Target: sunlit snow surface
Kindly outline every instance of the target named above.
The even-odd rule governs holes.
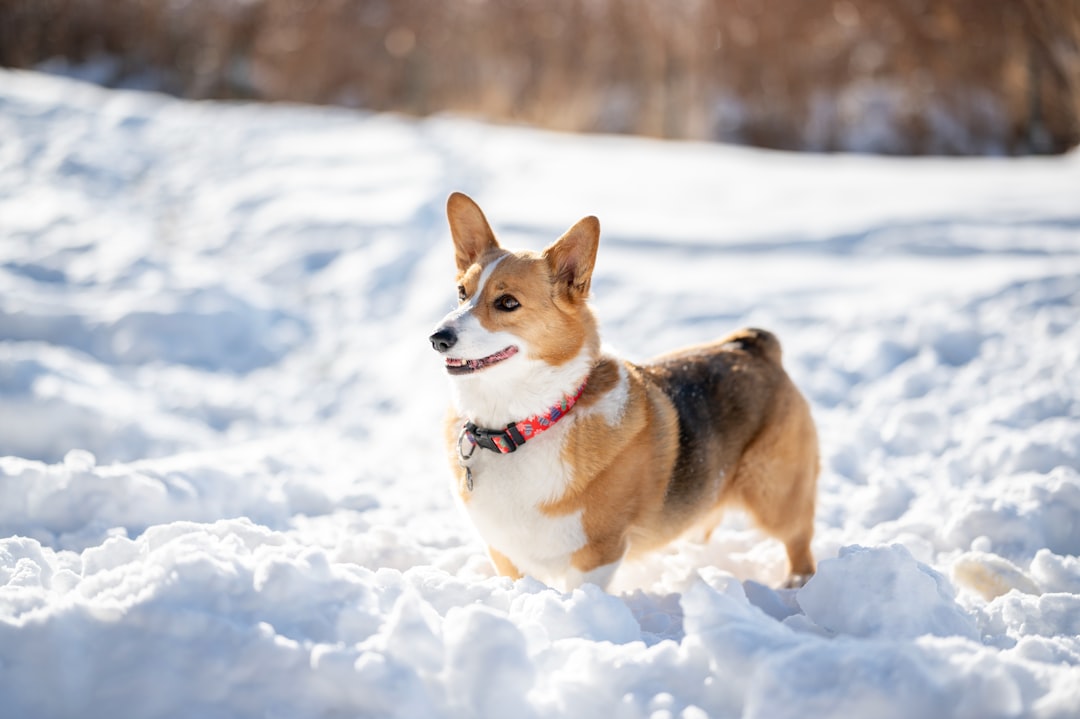
[[[0,586],[0,718],[490,717],[1078,717],[1080,708],[1080,159],[903,160],[780,154],[719,146],[549,134],[451,119],[420,121],[328,110],[193,103],[92,87],[38,75],[0,72],[0,456]],[[440,430],[449,390],[426,335],[456,300],[443,202],[453,189],[476,197],[507,245],[540,248],[585,214],[598,214],[603,230],[593,295],[606,342],[636,360],[751,324],[775,330],[783,340],[786,365],[813,405],[824,447],[816,541],[820,573],[798,592],[773,592],[785,569],[782,549],[733,514],[705,546],[688,542],[625,569],[612,596],[590,586],[565,596],[534,581],[497,579],[452,498]]]

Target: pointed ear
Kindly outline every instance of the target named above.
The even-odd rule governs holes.
[[[486,252],[491,249],[498,249],[499,245],[481,209],[470,197],[455,191],[449,197],[447,203],[447,215],[455,248],[455,260],[459,272],[463,273]]]
[[[597,217],[589,216],[579,221],[561,237],[543,252],[543,256],[547,261],[556,285],[565,288],[572,299],[583,299],[588,296],[599,240],[600,227]]]

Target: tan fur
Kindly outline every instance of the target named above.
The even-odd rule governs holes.
[[[489,555],[499,574],[514,579],[518,579],[523,576],[519,569],[504,555],[493,548],[489,548]]]
[[[569,416],[559,455],[571,478],[560,495],[538,506],[539,513],[554,518],[580,515],[586,541],[569,559],[573,568],[584,573],[663,546],[692,529],[712,530],[726,506],[742,506],[764,531],[785,543],[790,563],[789,584],[799,584],[815,571],[810,549],[819,461],[816,431],[807,403],[782,368],[780,344],[770,332],[742,329],[714,343],[682,349],[640,366],[600,354],[596,321],[586,303],[600,230],[594,217],[582,220],[543,253],[509,253],[499,247],[478,207],[456,194],[447,205],[455,241],[459,283],[468,298],[482,291],[474,311],[481,325],[489,332],[507,332],[526,341],[534,358],[556,367],[586,354],[592,358],[585,391]],[[446,429],[462,500],[470,502],[464,469],[457,461],[458,431],[467,417],[451,415]],[[491,557],[500,575],[521,576],[514,560],[492,546]],[[521,299],[521,308],[510,313],[491,309],[497,298],[507,293]],[[626,392],[615,417],[595,410],[615,392]],[[500,263],[482,288],[477,285],[484,269],[501,256]],[[508,462],[528,462],[529,445],[506,457]]]
[[[525,339],[531,347],[542,350],[534,353],[534,358],[541,359],[553,365],[561,365],[577,354],[588,338],[598,338],[597,328],[590,312],[587,317],[578,317],[573,302],[564,293],[551,293],[550,288],[554,278],[549,261],[544,257],[528,251],[517,254],[506,253],[497,277],[483,289],[484,296],[479,303],[476,314],[482,326],[491,331],[508,331]],[[537,299],[526,304],[517,312],[501,313],[493,309],[492,304],[497,297],[507,294]],[[477,291],[476,286],[480,265],[473,265],[473,269],[466,273],[462,282],[469,298]]]
[[[815,567],[810,551],[818,464],[817,435],[805,401],[780,367],[778,351],[764,360],[743,359],[725,392],[750,404],[744,413],[753,419],[749,424],[713,427],[710,476],[717,478],[715,490],[708,493],[709,499],[688,513],[666,511],[663,499],[671,484],[679,429],[674,404],[655,384],[666,373],[654,366],[625,363],[631,380],[631,400],[621,423],[611,428],[597,415],[576,424],[574,433],[564,448],[564,456],[575,468],[575,487],[559,501],[544,508],[551,513],[569,513],[583,508],[589,545],[575,556],[574,565],[583,571],[617,560],[628,549],[631,557],[664,545],[697,525],[709,531],[721,517],[723,507],[734,505],[744,508],[764,531],[786,543],[794,582],[813,574]],[[687,362],[699,362],[718,353],[731,353],[724,347],[744,334],[739,331],[713,345],[684,351]]]

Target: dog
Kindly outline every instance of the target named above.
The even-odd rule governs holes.
[[[445,316],[429,338],[451,380],[453,404],[445,429],[458,497],[486,545],[497,573],[515,579],[527,574],[567,592],[587,582],[606,589],[620,563],[693,532],[707,539],[726,506],[742,506],[761,529],[784,543],[790,567],[785,587],[800,587],[816,570],[811,548],[819,457],[816,429],[807,403],[781,366],[781,346],[774,335],[761,329],[742,329],[714,342],[678,350],[646,364],[635,364],[603,353],[596,319],[587,302],[600,234],[599,220],[592,216],[582,219],[542,252],[503,250],[478,204],[462,193],[449,196],[446,211],[456,255],[458,307]]]

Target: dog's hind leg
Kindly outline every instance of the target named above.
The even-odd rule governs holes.
[[[733,485],[736,498],[748,511],[759,527],[784,543],[789,561],[789,574],[784,586],[792,587],[802,586],[816,570],[810,546],[813,535],[816,489],[819,466],[818,446],[816,432],[805,401],[792,387],[791,393],[782,404],[781,420],[767,427],[748,447],[739,465]]]
[[[790,537],[784,540],[790,567],[789,574],[783,585],[784,588],[798,588],[802,586],[808,581],[815,571],[815,565],[810,546],[812,535],[812,531],[794,537]]]
[[[766,498],[766,493],[751,492],[743,497],[746,508],[757,525],[768,534],[784,543],[789,563],[789,574],[783,585],[788,588],[802,586],[815,572],[815,563],[811,550],[813,531],[814,502],[812,493],[806,492],[806,487],[815,485],[814,477],[793,480],[787,488],[789,492],[778,492],[773,498]]]

